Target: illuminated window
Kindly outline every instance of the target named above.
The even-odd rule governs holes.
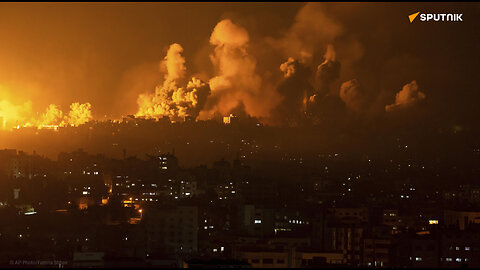
[[[436,224],[438,224],[438,220],[429,220],[429,224],[431,225]]]
[[[254,222],[256,224],[260,224],[263,222],[261,220],[255,219]]]

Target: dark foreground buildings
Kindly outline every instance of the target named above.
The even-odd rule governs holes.
[[[192,166],[184,166],[174,150],[133,157],[126,152],[115,158],[79,150],[60,154],[56,160],[9,149],[0,150],[0,263],[3,267],[232,267],[240,268],[261,267],[341,267],[346,268],[431,267],[439,268],[480,267],[480,187],[478,183],[478,151],[466,152],[469,156],[459,162],[462,166],[437,159],[417,158],[402,140],[392,140],[394,150],[380,157],[366,154],[354,157],[338,152],[322,152],[312,157],[285,151],[286,145],[271,145],[274,150],[265,157],[266,144],[260,140],[240,139],[236,156]],[[218,143],[205,137],[208,144]]]

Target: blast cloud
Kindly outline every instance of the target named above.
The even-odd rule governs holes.
[[[287,78],[288,78],[294,75],[296,72],[297,67],[298,63],[294,58],[290,57],[289,56],[288,60],[280,65],[280,70],[284,73],[284,77]]]
[[[314,90],[312,86],[309,82],[312,73],[311,69],[306,66],[299,61],[291,57],[286,62],[280,65],[280,69],[284,74],[284,78],[279,85],[277,89],[279,95],[282,96],[282,100],[274,112],[274,116],[275,122],[282,124],[295,125],[299,123],[305,114],[307,104],[309,97],[313,94]]]
[[[50,126],[78,126],[86,123],[92,119],[91,104],[89,103],[72,103],[70,106],[70,110],[67,115],[61,110],[59,105],[54,104],[50,104],[45,111],[45,112],[38,117],[35,116],[32,109],[32,102],[28,101],[21,105],[15,105],[6,100],[2,100],[0,103],[0,129],[8,129],[16,127],[33,127],[42,128]]]
[[[418,86],[416,81],[415,80],[403,86],[402,90],[397,93],[395,98],[395,102],[393,104],[385,106],[385,109],[387,112],[395,110],[399,108],[406,107],[426,98],[426,95],[422,92],[418,90]]]
[[[86,103],[80,104],[82,103],[75,102],[70,105],[70,110],[68,116],[66,119],[67,123],[70,125],[76,126],[84,124],[92,119],[91,105],[90,103]]]
[[[13,104],[7,100],[0,100],[0,117],[1,123],[0,121],[1,128],[5,129],[13,127],[13,126],[22,125],[28,121],[32,114],[32,104],[30,100],[21,105],[17,105]]]
[[[205,83],[194,77],[187,83],[186,87],[179,87],[186,75],[185,59],[182,55],[183,49],[179,44],[175,43],[170,45],[165,58],[162,64],[166,69],[165,79],[162,85],[156,86],[154,94],[144,94],[140,95],[137,101],[139,108],[136,116],[152,118],[158,118],[166,116],[173,120],[182,120],[188,117],[196,118],[199,112],[205,103],[207,97],[210,93],[210,87]]]
[[[227,19],[219,22],[215,27],[210,37],[210,44],[215,46],[214,53],[210,55],[210,59],[216,71],[215,76],[209,80],[210,87],[212,91],[212,96],[207,102],[207,106],[201,114],[203,118],[211,117],[216,112],[226,115],[237,110],[244,110],[247,115],[260,118],[269,116],[270,111],[275,104],[275,99],[267,97],[274,95],[268,87],[263,88],[261,78],[256,72],[256,60],[248,51],[249,34],[244,28],[234,24],[231,20]]]
[[[347,107],[351,109],[357,111],[362,111],[365,107],[366,97],[364,92],[360,85],[356,79],[352,79],[343,83],[340,88],[340,97],[345,103]]]
[[[318,88],[318,92],[323,95],[328,93],[331,83],[335,81],[339,77],[340,73],[340,62],[336,60],[336,53],[334,49],[333,45],[329,44],[325,53],[324,58],[324,62],[320,64],[317,68],[316,75],[316,80]]]
[[[278,40],[270,39],[268,41],[270,45],[281,50],[286,56],[293,57],[303,63],[306,63],[310,62],[319,49],[324,49],[326,44],[328,44],[332,42],[344,32],[343,27],[330,16],[324,5],[317,3],[308,3],[303,7],[301,8],[295,18],[295,22],[284,36]]]
[[[47,108],[45,112],[42,116],[40,125],[38,126],[52,125],[56,125],[60,123],[64,122],[64,117],[63,112],[58,105],[52,104],[50,104]]]
[[[362,57],[363,51],[361,44],[353,37],[345,34],[343,26],[334,19],[325,6],[317,3],[309,3],[300,10],[292,27],[280,38],[266,38],[263,42],[251,44],[251,36],[247,30],[228,19],[218,22],[212,31],[208,41],[213,51],[209,56],[213,69],[212,74],[201,73],[208,79],[208,83],[193,77],[189,83],[185,81],[187,74],[182,46],[176,43],[171,45],[162,64],[166,71],[163,84],[157,86],[153,94],[143,94],[138,97],[139,108],[136,115],[151,118],[167,116],[174,120],[182,120],[186,117],[203,120],[212,118],[216,113],[224,116],[233,113],[256,117],[263,123],[286,124],[299,124],[302,118],[312,118],[316,122],[346,114],[346,108],[357,112],[365,110],[369,98],[356,79],[345,81],[340,85],[336,84],[345,76],[352,76],[354,63]],[[425,98],[425,94],[419,91],[415,80],[402,89],[397,95],[394,104],[385,106],[385,111],[390,111],[398,107],[405,106]],[[257,70],[256,49],[270,50],[288,60],[276,66],[276,70]],[[284,76],[271,80],[275,72]],[[382,112],[383,103],[378,109]]]

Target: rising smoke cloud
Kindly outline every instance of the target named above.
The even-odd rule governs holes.
[[[178,87],[184,81],[186,74],[185,59],[182,55],[183,49],[181,45],[174,43],[169,48],[162,64],[167,70],[163,84],[156,87],[154,94],[144,94],[140,95],[137,101],[139,109],[136,115],[149,118],[158,118],[166,116],[173,120],[181,120],[188,117],[196,118],[203,107],[210,92],[209,85],[194,77],[189,81],[185,87]]]
[[[284,77],[287,78],[288,78],[294,75],[296,72],[298,64],[298,61],[291,57],[289,57],[288,60],[280,65],[280,70],[284,73]]]
[[[338,95],[338,89],[334,94],[330,88],[340,77],[340,66],[334,46],[335,40],[344,33],[343,27],[333,19],[323,5],[315,4],[307,4],[300,10],[292,27],[280,39],[266,38],[264,42],[252,47],[249,32],[229,19],[220,20],[214,28],[208,41],[213,48],[210,58],[214,71],[207,84],[198,80],[197,95],[190,95],[190,87],[180,87],[186,75],[185,59],[182,55],[183,49],[179,44],[171,44],[163,63],[167,71],[163,84],[156,87],[155,94],[143,94],[138,97],[139,108],[136,115],[151,118],[166,116],[177,119],[189,116],[203,120],[212,118],[216,114],[227,115],[231,113],[242,114],[258,118],[262,122],[280,124],[284,122],[297,122],[305,114],[309,107],[313,109],[311,114],[315,114],[321,100],[328,94]],[[286,56],[287,61],[279,65],[284,77],[280,80],[264,82],[262,78],[273,78],[264,75],[275,71],[258,71],[254,48],[265,50],[274,50]]]
[[[276,101],[272,89],[262,86],[262,81],[260,76],[256,72],[256,60],[248,51],[249,35],[246,29],[233,23],[230,19],[226,19],[219,22],[215,27],[210,37],[210,44],[215,46],[214,51],[209,57],[216,71],[214,77],[209,80],[209,84],[212,91],[212,95],[207,102],[205,110],[201,113],[203,118],[211,117],[216,112],[225,115],[240,110],[251,116],[260,118],[269,116],[271,110],[274,106]]]
[[[356,79],[352,79],[343,83],[340,88],[340,94],[339,92],[340,97],[345,103],[347,107],[355,111],[360,111],[365,109],[366,97],[364,92],[360,85]]]
[[[166,116],[180,121],[187,116],[203,120],[212,118],[216,113],[224,116],[232,113],[249,115],[257,118],[262,122],[281,124],[299,123],[303,117],[312,118],[316,124],[323,119],[333,118],[346,113],[347,109],[358,112],[366,110],[369,97],[356,79],[345,81],[345,77],[357,76],[354,71],[355,64],[363,55],[362,45],[351,35],[347,35],[342,24],[335,20],[335,14],[329,11],[328,5],[309,3],[300,9],[292,26],[279,38],[266,38],[259,42],[251,40],[251,36],[245,28],[228,19],[222,20],[216,24],[209,38],[212,52],[209,56],[214,71],[209,75],[200,72],[206,78],[210,78],[207,83],[195,78],[186,83],[187,73],[182,45],[176,44],[171,45],[162,64],[166,72],[163,83],[157,86],[153,94],[143,94],[138,97],[139,108],[136,115],[151,118]],[[410,90],[403,89],[398,93],[394,104],[386,106],[386,111],[414,102],[425,97],[422,92],[415,93],[413,84]],[[271,55],[288,60],[271,67],[272,61],[261,65],[263,70],[258,70],[257,59],[259,47],[261,51],[272,51]]]
[[[283,52],[285,56],[297,59],[303,63],[309,63],[319,51],[324,49],[326,45],[331,43],[338,37],[344,33],[343,26],[330,16],[324,5],[320,3],[308,3],[303,7],[302,7],[296,16],[294,23],[281,39],[267,39],[267,42],[273,47]]]
[[[422,92],[418,90],[418,86],[416,81],[415,80],[403,86],[402,90],[397,93],[395,98],[395,102],[393,104],[385,106],[385,110],[388,112],[395,110],[399,108],[406,107],[426,98],[426,95]]]
[[[280,69],[284,74],[284,78],[277,87],[278,94],[283,97],[276,109],[273,117],[277,122],[289,125],[295,125],[300,121],[305,114],[307,103],[309,98],[314,92],[313,86],[308,82],[312,74],[312,70],[294,58],[290,57],[288,60],[280,65]]]
[[[340,62],[336,60],[336,53],[334,48],[332,44],[328,44],[327,49],[324,55],[324,61],[317,67],[316,76],[316,84],[318,91],[321,95],[329,93],[329,88],[332,82],[339,78],[340,72],[340,66],[341,68]]]

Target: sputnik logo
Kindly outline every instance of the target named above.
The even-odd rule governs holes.
[[[463,14],[459,13],[452,14],[450,13],[424,13],[416,12],[408,16],[410,23],[414,23],[413,22],[419,14],[420,16],[420,21],[423,22],[435,21],[436,22],[463,22],[463,17],[462,19]]]
[[[420,12],[415,12],[417,13],[414,13],[408,16],[410,21],[410,23],[412,23],[414,19],[418,16]]]

